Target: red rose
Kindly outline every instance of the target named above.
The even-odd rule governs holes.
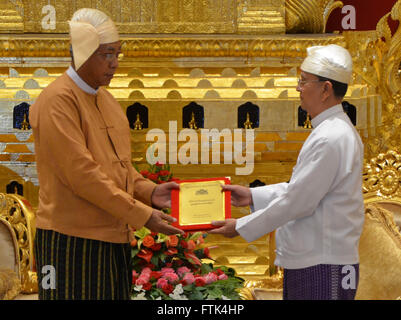
[[[143,259],[148,263],[149,263],[153,255],[153,252],[151,250],[147,249],[142,249],[142,251],[141,249],[137,255],[138,257]]]
[[[205,286],[206,282],[202,277],[196,277],[195,280],[195,286],[197,287],[201,287]]]
[[[144,284],[143,283],[142,289],[146,290],[147,291],[151,290],[152,286],[153,285],[149,282],[148,282]]]
[[[144,237],[143,241],[143,245],[148,248],[153,246],[155,242],[153,237],[149,235],[148,235]]]
[[[169,238],[166,243],[167,245],[167,247],[176,247],[178,244],[179,239],[178,238],[176,235],[170,235]]]
[[[163,165],[163,163],[162,163],[158,161],[157,161],[155,165],[158,167],[162,167]]]
[[[173,292],[173,287],[172,285],[168,283],[169,284],[164,285],[162,288],[163,292],[168,295],[169,294]]]

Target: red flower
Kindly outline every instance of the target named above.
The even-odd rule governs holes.
[[[155,242],[153,237],[149,235],[148,235],[144,237],[143,241],[143,245],[148,248],[153,246]]]
[[[193,252],[184,252],[185,257],[192,263],[194,264],[201,265],[202,265],[202,263]]]
[[[196,247],[196,242],[195,244],[194,240],[190,240],[187,242],[187,246],[188,250],[194,250]]]
[[[155,278],[153,279],[157,280],[162,276],[162,272],[156,271],[152,271],[150,274],[150,279]]]
[[[144,170],[139,173],[146,178],[149,174],[150,173],[146,170]]]
[[[158,167],[163,167],[163,163],[162,163],[158,161],[157,161],[155,165]]]
[[[224,273],[219,267],[216,271],[218,275],[220,275],[224,274]]]
[[[150,174],[149,173],[148,179],[152,180],[153,181],[157,181],[158,179],[158,174],[154,173]]]
[[[158,251],[160,250],[162,246],[161,243],[155,243],[154,245],[150,247],[153,251]]]
[[[168,240],[166,241],[167,247],[176,247],[178,244],[179,240],[177,236],[175,235],[170,235]]]
[[[180,244],[184,249],[188,248],[187,242],[185,240],[181,240],[180,243]]]
[[[165,250],[165,254],[169,256],[177,254],[178,252],[177,248],[168,248],[168,249],[166,252]]]
[[[135,237],[131,242],[130,245],[133,247],[137,245],[137,241]]]
[[[168,295],[169,294],[173,292],[173,286],[171,284],[167,284],[163,286],[162,289],[164,293]]]
[[[208,247],[206,247],[205,249],[204,247],[203,254],[208,258],[212,258],[210,256],[210,252]]]
[[[195,280],[195,286],[197,287],[201,287],[205,286],[206,282],[202,277],[196,277]]]
[[[139,257],[143,259],[147,262],[149,263],[153,255],[153,252],[151,250],[147,249],[142,249],[142,251],[141,249],[137,255]]]
[[[146,290],[147,291],[151,290],[152,286],[153,285],[149,282],[145,283],[142,287],[142,289]]]
[[[171,173],[167,170],[160,170],[159,173],[160,176],[169,176],[170,174]]]

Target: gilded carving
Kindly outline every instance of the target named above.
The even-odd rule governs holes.
[[[22,288],[22,292],[27,293],[33,293],[38,291],[37,276],[34,270],[33,244],[35,228],[35,217],[31,207],[25,203],[23,198],[15,194],[0,194],[0,217],[6,220],[12,227],[17,240],[19,251],[19,266]]]
[[[344,6],[341,1],[329,0],[286,0],[286,27],[287,33],[325,33],[325,29],[327,21],[331,13],[336,8]]]
[[[386,14],[379,22],[375,32],[370,32],[355,34],[351,32],[343,33],[346,39],[350,50],[354,58],[354,71],[359,75],[368,83],[377,88],[378,92],[381,96],[383,105],[381,125],[376,128],[376,132],[370,135],[368,140],[365,146],[366,152],[365,156],[368,158],[388,150],[394,150],[400,153],[401,129],[401,119],[399,116],[401,113],[401,82],[400,75],[401,53],[401,27],[397,28],[396,32],[392,35],[388,22],[389,17],[397,21],[401,21],[401,1],[398,0],[390,13]]]
[[[100,9],[113,18],[122,34],[177,33],[195,33],[202,34],[221,33],[230,34],[275,34],[294,33],[324,33],[327,20],[332,10],[342,5],[341,1],[329,0],[222,0],[125,0],[106,1],[98,0],[72,0],[67,3],[63,1],[35,0],[2,0],[0,7],[2,14],[0,20],[0,32],[51,33],[68,33],[68,21],[78,8],[89,7]],[[46,16],[46,10],[42,11],[43,7],[51,5],[55,12],[55,27],[47,28],[42,25],[43,20]]]

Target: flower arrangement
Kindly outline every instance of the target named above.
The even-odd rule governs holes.
[[[132,250],[132,264],[133,268],[132,289],[132,300],[201,300],[212,299],[216,300],[227,299],[240,299],[237,289],[242,288],[244,280],[235,276],[234,269],[223,266],[214,268],[212,263],[203,263],[201,259],[211,259],[208,247],[195,249],[204,242],[205,234],[200,232],[188,233],[182,236],[173,235],[169,236],[152,232],[145,227],[135,232],[135,239],[131,242]]]
[[[241,299],[237,290],[243,287],[244,279],[235,276],[235,270],[224,266],[214,267],[212,263],[203,263],[202,259],[214,260],[209,256],[209,248],[203,246],[207,234],[200,232],[187,232],[183,235],[175,235],[169,236],[159,233],[155,233],[144,227],[134,232],[134,237],[131,243],[131,253],[133,273],[132,282],[132,300],[200,300],[213,299],[217,300],[228,299]],[[139,171],[143,176],[158,184],[179,180],[172,177],[169,166],[158,162],[154,165],[150,165],[148,170]]]
[[[137,168],[141,175],[157,184],[161,184],[167,182],[176,181],[180,179],[173,178],[173,176],[171,172],[170,167],[168,164],[163,164],[159,162],[157,162],[153,165],[149,165],[149,166],[148,170],[143,170],[141,171]]]

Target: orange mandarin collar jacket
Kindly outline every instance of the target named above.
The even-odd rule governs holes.
[[[131,165],[131,143],[129,123],[120,105],[106,89],[100,88],[95,96],[79,88],[65,72],[64,74],[44,89],[30,109],[29,117],[34,136],[38,175],[40,187],[39,196],[39,205],[36,221],[37,228],[50,229],[68,235],[117,243],[129,242],[129,229],[127,224],[137,229],[141,228],[151,216],[151,196],[156,185],[140,175]]]

